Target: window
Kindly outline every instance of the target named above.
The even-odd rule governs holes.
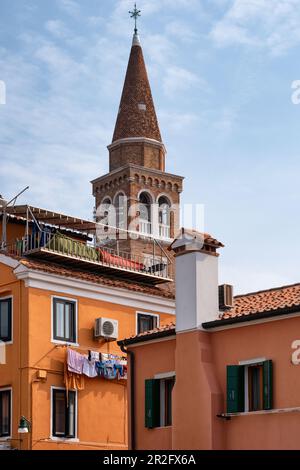
[[[52,389],[52,433],[53,437],[66,438],[76,438],[76,392],[72,391],[66,392],[66,390],[58,389]]]
[[[263,409],[263,365],[254,365],[246,368],[245,371],[248,376],[248,411],[257,411]]]
[[[171,216],[170,211],[170,203],[166,197],[162,196],[163,197],[160,197],[158,202],[159,210],[159,236],[162,238],[170,238],[170,227],[171,223],[170,216]]]
[[[76,302],[57,298],[53,299],[53,339],[59,341],[71,343],[76,343]]]
[[[154,315],[138,313],[137,316],[137,334],[140,334],[145,332],[150,331],[158,327],[158,316]]]
[[[175,376],[159,379],[150,379],[145,381],[145,426],[150,429],[158,427],[172,426],[172,393],[175,382]]]
[[[11,434],[11,390],[0,390],[0,437],[9,437]]]
[[[151,226],[151,200],[150,196],[146,193],[145,192],[140,195],[139,200],[140,225],[139,231],[144,234],[151,234],[152,229]]]
[[[12,341],[12,298],[7,298],[5,299],[0,299],[0,340],[3,342],[8,342]]]
[[[273,408],[273,368],[272,361],[269,360],[241,365],[227,366],[227,413],[233,413],[264,410],[269,410]]]
[[[117,228],[126,229],[126,212],[127,214],[126,199],[124,195],[125,194],[119,193],[121,194],[118,194],[115,200],[116,219],[116,223],[115,225]]]

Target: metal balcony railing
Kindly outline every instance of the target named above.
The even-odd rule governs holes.
[[[12,254],[18,256],[34,256],[43,257],[56,262],[63,258],[68,264],[77,265],[81,267],[88,264],[92,265],[93,270],[98,267],[98,271],[124,274],[128,279],[141,280],[155,284],[172,280],[172,264],[170,260],[163,256],[162,252],[160,256],[141,256],[119,251],[119,250],[102,246],[95,247],[65,236],[59,233],[50,233],[42,231],[17,240],[17,241],[5,249]]]

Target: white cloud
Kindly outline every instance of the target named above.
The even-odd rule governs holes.
[[[211,32],[211,36],[217,45],[221,47],[237,44],[259,47],[268,50],[274,55],[282,54],[292,47],[297,46],[300,42],[300,2],[297,0],[231,0],[230,4],[224,15],[214,26]]]
[[[159,111],[158,113],[161,124],[164,131],[169,131],[173,133],[176,133],[180,131],[183,132],[195,125],[199,122],[199,116],[195,114],[191,113],[180,113],[164,111]]]
[[[190,88],[194,86],[200,86],[205,87],[205,82],[195,74],[185,68],[173,66],[169,66],[165,71],[165,75],[163,79],[163,84],[164,90],[166,95],[172,96],[176,93],[181,92]]]
[[[54,36],[58,38],[64,38],[69,37],[70,33],[68,29],[64,23],[60,20],[50,20],[46,22],[45,27],[47,31],[48,31]]]
[[[57,0],[57,3],[60,8],[69,15],[72,16],[77,17],[80,13],[80,5],[74,0]]]
[[[198,38],[198,34],[194,31],[193,30],[191,24],[186,23],[182,21],[179,21],[175,20],[168,23],[167,22],[166,29],[166,34],[176,38],[177,39],[183,42],[190,43],[190,42],[194,42]]]

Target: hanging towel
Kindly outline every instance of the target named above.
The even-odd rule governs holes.
[[[96,368],[95,361],[90,361],[86,358],[84,358],[83,367],[83,374],[90,378],[94,378],[98,376],[98,374]]]
[[[77,374],[82,374],[83,368],[84,359],[86,359],[82,355],[71,349],[67,349],[67,357],[68,371]]]
[[[64,381],[67,393],[67,400],[68,398],[68,391],[71,390],[76,390],[80,391],[84,390],[85,386],[84,377],[83,375],[75,374],[69,371],[66,363],[65,362],[64,369]]]

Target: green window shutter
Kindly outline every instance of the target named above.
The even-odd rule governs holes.
[[[269,410],[273,408],[273,364],[271,360],[270,360],[263,362],[263,409],[265,410]]]
[[[160,426],[160,381],[153,379],[149,379],[145,381],[145,427],[151,429]]]
[[[244,394],[244,366],[227,366],[227,413],[236,413],[244,411],[244,401],[245,403]]]

